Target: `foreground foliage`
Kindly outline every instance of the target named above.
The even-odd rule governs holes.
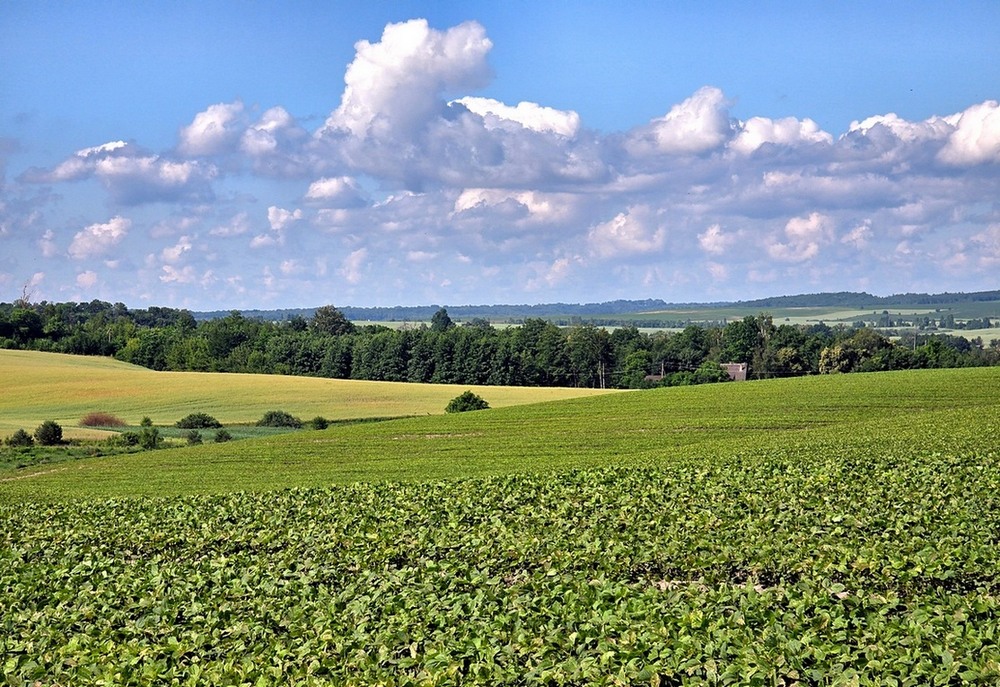
[[[950,684],[1000,681],[1000,548],[1000,472],[996,454],[876,453],[862,461],[819,452],[812,458],[776,453],[708,464],[690,460],[666,469],[611,469],[408,485],[384,484],[267,493],[0,508],[0,606],[6,609],[0,630],[0,666],[14,680],[67,684],[409,684]]]
[[[1000,482],[998,370],[845,376],[620,394],[604,398],[344,427],[249,442],[81,461],[0,478],[0,668],[11,684],[435,685],[939,685],[1000,684]],[[121,498],[110,496],[238,488],[264,491],[164,498]],[[362,479],[389,481],[275,490],[276,486]]]

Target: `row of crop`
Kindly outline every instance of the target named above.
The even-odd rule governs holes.
[[[707,463],[691,460],[663,469],[600,470],[410,485],[384,484],[213,497],[0,507],[0,608],[0,669],[17,680],[72,684],[161,684],[175,679],[182,684],[855,684],[942,684],[1000,680],[1000,471],[995,456],[984,452],[900,454],[874,451],[869,460],[823,453],[821,446],[812,456],[778,452]]]

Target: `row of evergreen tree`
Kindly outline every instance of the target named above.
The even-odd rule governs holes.
[[[872,329],[841,326],[776,324],[764,313],[718,326],[690,325],[678,332],[644,332],[631,325],[610,331],[589,323],[562,328],[544,319],[530,318],[517,327],[495,327],[481,318],[457,325],[443,308],[437,311],[427,327],[396,329],[375,325],[357,327],[332,305],[319,308],[311,318],[296,317],[277,322],[248,318],[235,311],[218,319],[197,322],[189,311],[164,308],[130,310],[123,305],[94,301],[90,303],[0,304],[0,347],[108,356],[156,370],[216,371],[304,375],[371,380],[498,385],[609,387],[628,388],[713,382],[729,379],[720,363],[740,362],[748,364],[750,379],[823,373],[1000,364],[1000,347],[950,336],[909,334],[894,342]]]

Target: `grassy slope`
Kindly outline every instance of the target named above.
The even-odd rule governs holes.
[[[27,470],[0,483],[0,500],[212,493],[379,480],[418,480],[609,465],[648,465],[680,459],[727,458],[770,451],[809,454],[821,450],[857,457],[874,450],[991,450],[1000,419],[1000,368],[845,375],[655,390],[446,416],[422,417],[375,424],[347,426],[264,439],[82,461],[52,469]]]
[[[449,401],[469,386],[416,384],[259,375],[171,372],[157,372],[104,358],[84,357],[24,351],[0,351],[0,438],[21,427],[31,431],[47,418],[62,423],[66,437],[93,436],[97,433],[75,428],[81,416],[91,411],[107,411],[135,425],[146,414],[157,424],[168,425],[192,412],[207,412],[225,424],[254,422],[268,410],[282,409],[307,420],[318,415],[331,419],[440,414]],[[602,393],[590,389],[490,387],[476,389],[493,407],[499,407]]]

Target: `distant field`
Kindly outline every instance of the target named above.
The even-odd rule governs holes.
[[[117,415],[133,426],[145,415],[160,425],[171,424],[192,412],[206,412],[225,424],[255,423],[267,410],[282,409],[307,420],[319,415],[331,420],[354,418],[441,414],[450,399],[472,387],[494,407],[499,407],[598,394],[600,390],[555,388],[481,387],[339,380],[285,376],[176,372],[157,372],[109,359],[34,352],[0,350],[0,439],[21,427],[32,432],[44,419],[53,419],[62,424],[66,437],[100,436],[99,432],[77,428],[78,419],[90,411],[104,411]]]
[[[602,466],[661,464],[682,457],[728,456],[767,450],[813,452],[819,446],[835,445],[850,455],[862,455],[885,438],[901,446],[950,446],[955,436],[982,441],[995,434],[1000,415],[1000,368],[984,368],[827,376],[652,390],[447,416],[423,417],[297,433],[256,440],[88,460],[18,474],[22,479],[0,483],[0,498],[106,497],[206,493],[313,486],[376,480],[420,480]]]
[[[649,319],[680,319],[698,322],[742,319],[747,316],[755,316],[763,312],[770,314],[776,324],[784,323],[808,325],[823,322],[833,325],[839,323],[849,324],[860,319],[869,320],[875,315],[881,315],[885,309],[892,318],[918,316],[939,317],[942,312],[952,314],[958,320],[986,317],[1000,318],[1000,303],[961,303],[953,307],[941,306],[897,307],[874,309],[831,307],[753,308],[730,307],[716,308],[675,309],[628,315],[627,319],[634,319],[637,323]]]

